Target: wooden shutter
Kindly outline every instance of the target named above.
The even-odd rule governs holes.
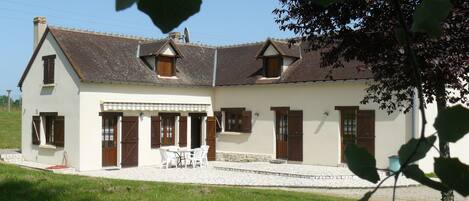
[[[158,56],[157,70],[159,75],[162,76],[173,76],[174,74],[174,58],[172,57],[160,56],[159,58]]]
[[[252,127],[252,112],[250,111],[243,111],[242,114],[242,129],[241,127],[242,132],[249,133],[251,133]]]
[[[298,161],[302,161],[303,157],[303,113],[302,111],[294,110],[290,110],[288,113],[288,160]]]
[[[358,110],[357,117],[357,145],[366,149],[370,154],[374,155],[375,151],[375,111],[373,110]]]
[[[32,132],[32,144],[37,145],[41,144],[40,143],[40,116],[33,116],[32,121],[32,128],[31,126]]]
[[[179,146],[182,147],[186,147],[187,145],[187,116],[180,116],[179,119]]]
[[[222,112],[220,111],[216,111],[215,110],[214,115],[216,119],[216,132],[221,132],[222,130]]]
[[[152,116],[151,119],[151,148],[158,148],[161,146],[160,137],[160,124],[161,120],[159,116]]]
[[[49,66],[48,71],[48,82],[49,84],[54,83],[54,79],[55,67],[55,59],[51,57],[51,58],[47,59],[49,60],[48,65]]]
[[[207,117],[206,130],[206,143],[209,147],[208,156],[207,156],[210,161],[216,160],[216,121],[215,117]]]
[[[54,145],[56,146],[63,147],[64,145],[64,117],[62,116],[57,116],[56,118],[55,116],[54,127]]]
[[[281,57],[267,57],[265,63],[265,77],[276,77],[280,76],[281,73],[282,59]]]
[[[49,68],[49,59],[45,58],[47,59],[44,59],[43,68],[43,84],[47,84],[49,83],[48,79],[49,73],[48,74]]]

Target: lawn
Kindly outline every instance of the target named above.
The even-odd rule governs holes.
[[[253,200],[318,200],[331,201],[348,200],[343,198],[337,198],[308,193],[292,192],[277,190],[272,190],[252,189],[229,187],[219,187],[203,185],[193,185],[135,181],[107,179],[70,175],[62,175],[43,171],[26,169],[11,165],[0,163],[0,200],[10,201],[21,200],[160,200],[240,200],[244,201]]]
[[[21,144],[21,114],[20,110],[16,109],[11,112],[7,112],[2,109],[0,109],[0,149],[9,148],[20,148]]]

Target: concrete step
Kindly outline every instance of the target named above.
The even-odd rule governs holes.
[[[19,162],[23,161],[23,158],[21,153],[3,153],[5,154],[0,154],[0,160],[7,162]]]

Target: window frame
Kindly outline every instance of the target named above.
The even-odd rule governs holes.
[[[223,108],[222,110],[224,113],[224,131],[229,132],[243,132],[243,113],[245,110],[245,108]],[[234,126],[230,125],[230,121],[234,123]],[[234,117],[234,119],[229,119],[232,117]]]
[[[271,56],[264,56],[263,59],[263,76],[266,78],[277,78],[281,76],[282,72],[283,61],[283,57],[280,55],[273,55]],[[269,67],[270,62],[268,61],[273,59],[276,59],[278,64],[278,66],[274,67]],[[272,72],[272,75],[269,75],[270,70],[274,70],[272,69],[277,68],[277,74],[274,74],[274,72]]]
[[[174,146],[176,143],[176,134],[177,136],[179,132],[176,129],[176,123],[177,119],[176,117],[181,115],[178,113],[159,113],[160,121],[160,132],[159,130],[160,138],[160,146]],[[165,124],[168,119],[172,120],[172,129],[171,127],[172,135],[170,141],[164,139],[169,138],[164,134],[168,131],[164,130],[166,129]]]
[[[176,76],[176,58],[175,56],[163,55],[157,55],[156,58],[155,63],[156,61],[155,68],[155,72],[156,72],[158,76],[165,77],[172,77]],[[161,61],[159,60],[163,58],[166,58],[171,60],[170,65],[171,63],[171,74],[169,75],[163,75],[161,71],[162,71],[159,67]]]
[[[55,61],[56,55],[48,55],[42,57],[43,63],[43,84],[47,85],[48,84],[54,84],[55,82]]]
[[[44,144],[47,145],[51,145],[56,146],[63,147],[65,136],[65,120],[64,116],[50,115],[43,115],[44,125],[44,132],[45,140]],[[62,131],[61,135],[62,135],[63,142],[59,144],[56,140],[59,131],[57,131],[56,124],[57,121],[62,121],[64,125]]]

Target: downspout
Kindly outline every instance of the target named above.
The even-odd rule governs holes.
[[[213,72],[212,87],[215,87],[216,78],[217,64],[217,49],[215,49],[214,56],[214,61]]]

